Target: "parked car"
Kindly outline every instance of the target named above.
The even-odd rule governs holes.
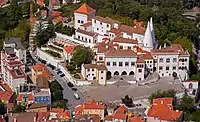
[[[61,77],[64,77],[65,75],[63,73],[59,76]]]
[[[70,87],[74,87],[73,83],[69,82],[66,84]]]
[[[62,72],[63,71],[58,71],[57,74],[61,74]]]
[[[74,91],[77,91],[78,89],[74,87],[70,88]]]
[[[74,93],[74,96],[77,100],[80,99],[79,95],[76,93]]]

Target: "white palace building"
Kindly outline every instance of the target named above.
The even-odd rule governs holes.
[[[81,7],[74,11],[74,26],[76,30],[75,36],[74,38],[80,41],[94,45],[93,49],[95,50],[96,56],[95,55],[96,60],[91,64],[83,64],[82,66],[81,73],[84,78],[88,80],[92,80],[96,81],[101,84],[107,84],[107,79],[113,76],[125,76],[129,75],[133,77],[137,82],[144,80],[146,76],[146,74],[156,72],[161,76],[159,77],[167,76],[171,76],[176,75],[179,79],[183,80],[187,79],[187,72],[189,69],[189,60],[190,54],[182,48],[181,44],[173,44],[170,46],[166,46],[157,50],[157,41],[155,40],[153,24],[152,17],[145,27],[144,22],[137,22],[137,20],[134,20],[134,25],[133,27],[125,25],[108,17],[104,18],[99,16],[95,16],[96,10],[84,3]]]

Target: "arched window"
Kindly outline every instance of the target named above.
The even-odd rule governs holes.
[[[190,88],[188,89],[193,89],[193,84],[191,82],[188,87]]]
[[[121,75],[127,75],[126,71],[123,71]]]
[[[118,76],[119,74],[118,70],[117,72],[116,70],[114,73],[114,76]]]

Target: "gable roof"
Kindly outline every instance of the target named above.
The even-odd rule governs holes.
[[[136,28],[129,26],[125,25],[121,25],[120,28],[121,31],[129,34],[136,33],[137,34],[144,35],[145,34],[145,30],[147,30],[143,27],[136,27]]]
[[[159,98],[153,99],[153,104],[167,104],[170,105],[168,104],[172,105],[173,100],[174,99],[170,97],[166,97],[164,98]]]
[[[64,50],[68,53],[73,53],[75,51],[75,47],[77,46],[72,45],[70,46],[68,46],[64,47]]]
[[[106,18],[99,16],[95,16],[93,19],[97,20],[101,22],[110,24],[119,23],[119,22],[108,17],[104,17]]]
[[[34,100],[34,96],[33,93],[27,93],[28,102],[29,101],[33,101]],[[23,95],[26,95],[24,94],[18,94],[17,99],[17,101],[22,101],[23,99]]]
[[[77,29],[76,32],[84,34],[92,37],[98,34],[94,33],[96,32],[81,30],[83,29]]]
[[[112,41],[114,42],[125,43],[134,44],[138,44],[138,41],[133,39],[123,38],[124,37],[119,37],[117,38],[116,38]]]
[[[105,54],[105,57],[136,57],[137,56],[136,53],[135,53],[131,50],[118,50],[110,49],[112,50],[108,50]]]
[[[0,99],[8,101],[11,99],[12,95],[12,94],[7,91],[0,91]]]
[[[93,13],[97,11],[96,10],[89,6],[85,3],[80,6],[82,7],[80,7],[76,10],[73,12],[76,13],[87,14],[88,15]]]

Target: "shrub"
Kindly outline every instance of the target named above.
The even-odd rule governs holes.
[[[75,73],[74,78],[78,79],[82,79],[81,78],[79,74],[76,74]]]

